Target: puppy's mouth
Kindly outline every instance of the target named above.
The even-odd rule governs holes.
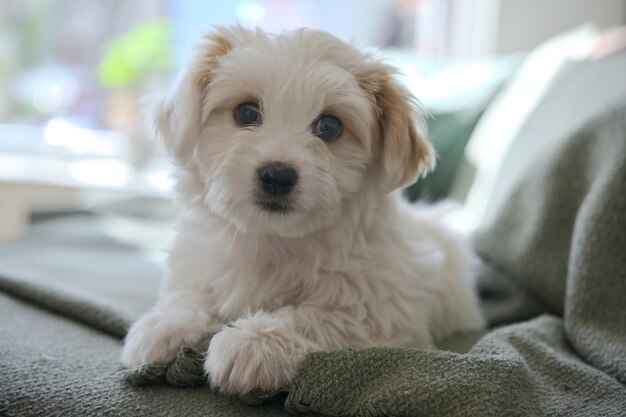
[[[263,211],[280,214],[286,214],[295,210],[295,208],[291,202],[285,201],[259,199],[255,202],[261,209]]]

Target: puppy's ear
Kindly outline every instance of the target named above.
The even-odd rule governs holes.
[[[382,63],[376,62],[357,72],[357,79],[362,88],[371,93],[375,100],[378,111],[379,149],[381,149],[381,163],[384,177],[382,185],[386,192],[411,184],[420,176],[425,174],[434,168],[436,159],[434,150],[427,139],[425,122],[417,101],[412,94],[395,79],[395,69]]]
[[[236,37],[233,30],[219,29],[206,36],[196,48],[196,53],[179,76],[173,88],[165,99],[157,103],[153,109],[153,120],[157,138],[167,153],[177,164],[184,165],[189,159],[193,151],[197,139],[200,133],[203,113],[203,103],[213,72],[218,65],[219,57],[228,53],[233,47]]]

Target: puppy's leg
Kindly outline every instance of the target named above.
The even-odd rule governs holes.
[[[128,367],[136,367],[144,364],[155,363],[167,363],[173,360],[180,348],[184,346],[193,346],[216,330],[215,320],[211,312],[212,302],[206,291],[187,289],[166,295],[154,309],[144,315],[132,325],[125,339],[122,355],[122,363]]]
[[[238,320],[226,326],[214,336],[210,344],[204,370],[209,374],[212,385],[227,393],[244,394],[255,388],[266,391],[277,389],[285,385],[295,373],[297,365],[306,353],[319,350],[332,350],[347,347],[361,347],[372,346],[376,342],[371,338],[376,332],[366,320],[349,310],[329,309],[305,306],[282,308],[271,313],[259,312]]]

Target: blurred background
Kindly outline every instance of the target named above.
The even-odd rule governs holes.
[[[304,26],[325,29],[364,48],[380,50],[380,54],[402,69],[404,80],[429,111],[429,132],[441,159],[435,172],[406,191],[407,198],[434,201],[450,197],[462,207],[451,221],[460,231],[471,232],[480,220],[500,165],[516,132],[560,73],[582,62],[593,62],[622,52],[626,36],[622,27],[626,20],[626,0],[235,0],[0,0],[0,242],[21,236],[35,216],[56,211],[94,211],[108,213],[107,232],[129,241],[137,240],[157,248],[171,236],[172,209],[168,197],[170,165],[161,157],[144,124],[141,102],[145,94],[164,89],[184,62],[191,46],[211,26],[237,23],[277,31]]]

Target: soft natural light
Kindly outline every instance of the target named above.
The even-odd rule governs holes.
[[[95,131],[78,127],[69,121],[59,118],[54,118],[47,122],[44,128],[44,141],[50,145],[59,147],[68,152],[79,154],[95,154],[103,156],[118,156],[121,152],[119,141],[115,140],[115,136],[120,136],[112,133],[102,133]]]
[[[80,161],[75,162],[70,165],[68,170],[71,176],[81,185],[90,185],[98,187],[123,187],[129,185],[132,177],[131,169],[125,164],[117,160],[107,160],[85,159]]]
[[[259,23],[266,13],[266,9],[261,4],[254,2],[243,2],[238,6],[236,10],[236,14],[238,19],[242,24],[249,25],[254,25]]]
[[[147,175],[146,178],[146,182],[148,185],[150,187],[160,191],[166,191],[170,190],[174,183],[171,177],[171,173],[165,170],[161,170]]]

